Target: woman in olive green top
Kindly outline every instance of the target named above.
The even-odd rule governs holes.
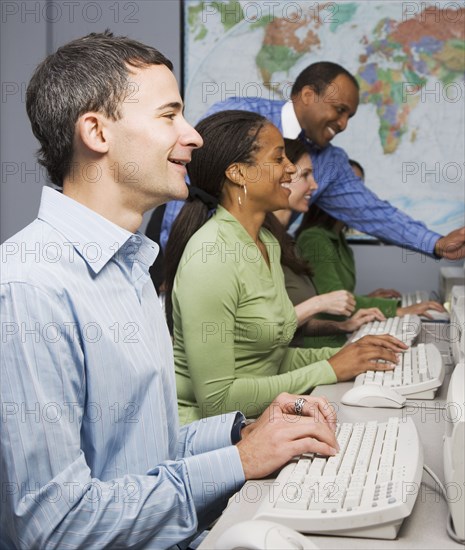
[[[313,270],[312,281],[319,294],[344,289],[354,293],[356,282],[356,277],[354,255],[344,235],[344,223],[335,219],[315,205],[312,205],[304,217],[302,223],[297,232],[297,247],[301,256],[311,265]],[[408,314],[431,316],[425,312],[429,309],[444,311],[444,309],[438,302],[426,301],[406,307],[399,307],[397,299],[390,299],[373,296],[355,295],[356,309],[377,307],[386,317],[401,316]]]
[[[285,207],[288,201],[290,180],[295,168],[285,156],[283,138],[276,128],[259,114],[239,111],[225,111],[206,118],[196,128],[204,139],[204,148],[194,151],[188,170],[191,183],[190,198],[173,225],[166,251],[167,316],[173,319],[174,351],[180,420],[185,423],[202,417],[238,410],[251,417],[259,415],[280,392],[306,393],[314,386],[348,379],[370,368],[382,370],[391,369],[392,365],[372,362],[379,358],[392,363],[397,361],[396,353],[406,348],[393,337],[363,339],[340,350],[324,348],[319,350],[288,348],[296,327],[296,315],[285,289],[278,241],[262,226],[266,213]]]

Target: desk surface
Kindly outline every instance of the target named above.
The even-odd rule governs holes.
[[[407,549],[456,549],[465,547],[449,538],[446,532],[448,508],[435,483],[429,475],[423,472],[423,479],[412,514],[404,520],[396,540],[386,540],[310,535],[313,542],[321,549],[355,549],[359,550],[377,548],[402,550]],[[424,464],[430,467],[443,483],[443,439],[445,414],[441,407],[445,404],[452,365],[446,363],[446,377],[434,400],[410,400],[403,409],[381,409],[350,407],[340,404],[340,397],[352,386],[353,382],[349,382],[317,387],[311,395],[324,395],[337,406],[338,420],[342,422],[351,422],[375,420],[383,421],[392,416],[411,417],[417,427],[424,451]],[[267,493],[271,480],[248,481],[241,490],[231,498],[228,506],[209,534],[200,545],[199,550],[214,549],[217,538],[225,529],[239,522],[252,518],[262,499]],[[443,335],[444,325],[429,323],[425,325],[419,340],[424,343],[433,342],[448,356],[448,345],[444,345]]]

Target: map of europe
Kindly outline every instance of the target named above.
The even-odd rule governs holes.
[[[184,5],[184,70],[186,117],[195,123],[213,103],[234,96],[256,96],[274,99],[289,99],[293,81],[303,68],[316,61],[327,60],[339,63],[352,72],[360,84],[360,107],[347,130],[332,141],[365,166],[368,184],[377,194],[442,234],[464,223],[465,178],[465,2],[379,2],[374,0],[357,2],[269,1],[211,1],[185,0]]]

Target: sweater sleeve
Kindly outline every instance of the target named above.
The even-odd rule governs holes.
[[[323,294],[338,290],[342,290],[346,289],[346,285],[341,276],[338,266],[339,258],[335,247],[331,239],[322,233],[310,230],[303,231],[297,240],[297,245],[300,255],[310,264],[313,271],[312,281],[318,294]]]
[[[379,308],[383,314],[387,317],[392,317],[396,316],[398,303],[397,299],[389,299],[355,295],[356,303],[356,310],[364,308]]]
[[[203,262],[199,252],[178,269],[173,297],[175,326],[175,337],[182,337],[191,383],[202,417],[240,410],[247,416],[258,416],[280,392],[306,393],[317,384],[333,383],[337,380],[333,369],[326,360],[335,351],[288,349],[280,366],[276,365],[276,375],[261,375],[239,374],[235,362],[235,346],[240,346],[240,335],[236,336],[235,321],[240,298],[240,280],[237,263],[232,259]],[[181,328],[181,334],[176,330],[176,326]],[[257,364],[257,372],[261,365]],[[250,362],[256,361],[251,357]]]

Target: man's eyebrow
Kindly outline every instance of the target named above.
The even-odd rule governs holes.
[[[182,103],[178,102],[170,102],[165,104],[164,104],[156,108],[156,111],[161,111],[166,109],[169,108],[176,110],[181,111],[183,110],[183,106]]]

